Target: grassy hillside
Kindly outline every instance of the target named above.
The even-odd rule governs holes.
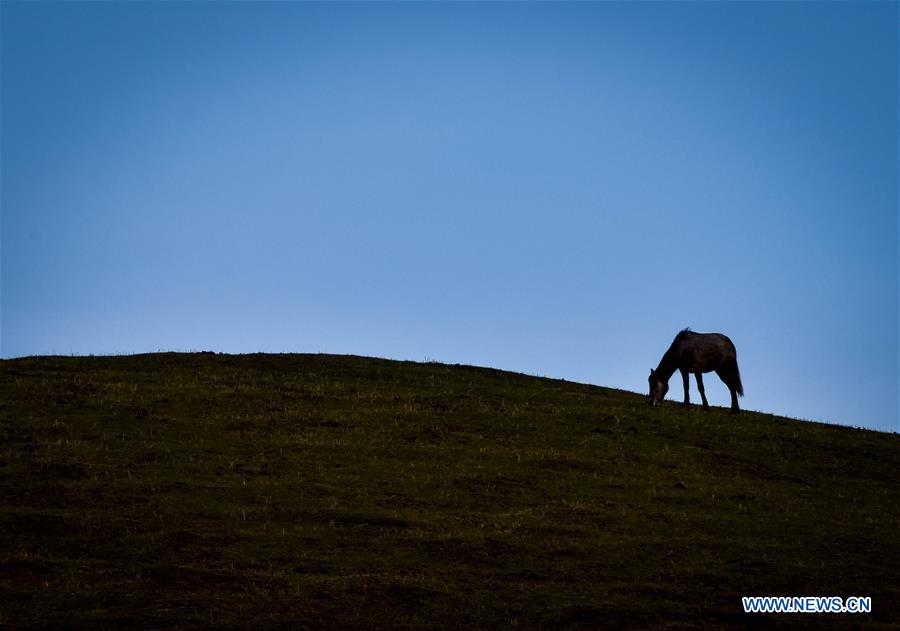
[[[0,626],[194,627],[217,626],[490,628],[498,625],[553,628],[742,626],[750,622],[781,626],[889,627],[900,619],[900,436],[747,413],[735,417],[722,410],[684,410],[673,401],[655,410],[634,393],[479,368],[321,355],[157,354],[127,357],[27,358],[0,361]],[[871,595],[872,614],[744,615],[741,595]]]

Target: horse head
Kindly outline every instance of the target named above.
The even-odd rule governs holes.
[[[651,368],[649,379],[649,391],[648,402],[653,406],[658,406],[666,396],[668,389],[668,383],[658,376],[658,374]]]

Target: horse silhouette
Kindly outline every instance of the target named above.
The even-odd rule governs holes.
[[[681,372],[684,388],[684,406],[690,406],[689,389],[689,374],[694,373],[704,409],[709,409],[702,378],[703,373],[714,371],[728,387],[731,395],[731,411],[735,413],[740,412],[736,396],[744,394],[737,362],[735,346],[727,336],[717,333],[697,333],[684,328],[675,338],[663,356],[655,370],[651,369],[649,379],[650,392],[649,403],[654,406],[659,405],[668,391],[668,382],[676,369]]]

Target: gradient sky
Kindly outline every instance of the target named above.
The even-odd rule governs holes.
[[[680,328],[725,332],[737,345],[748,409],[900,432],[900,270],[898,208],[898,3],[395,3],[2,3],[2,356],[191,350],[343,353],[482,365],[646,392],[648,375]],[[712,375],[705,381],[711,404],[728,405],[727,388]],[[681,399],[681,384],[676,374],[669,398]]]

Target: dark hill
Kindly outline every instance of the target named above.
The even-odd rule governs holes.
[[[900,436],[748,413],[685,411],[672,402],[653,410],[635,393],[480,368],[325,355],[221,355],[201,353],[103,357],[45,357],[0,361],[0,625],[183,628],[214,626],[405,628],[413,627],[698,628],[730,626],[891,627],[900,616]],[[872,596],[870,614],[743,614],[741,595]]]

